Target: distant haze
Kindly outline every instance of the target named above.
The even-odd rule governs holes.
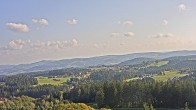
[[[174,51],[170,52],[166,52],[162,53],[158,52],[138,53],[121,55],[113,55],[94,57],[88,58],[84,58],[66,59],[53,61],[49,60],[45,60],[38,62],[29,64],[11,65],[0,65],[0,75],[4,74],[5,75],[15,74],[20,73],[24,73],[40,71],[53,70],[57,69],[70,68],[76,68],[74,67],[81,68],[86,68],[90,66],[112,65],[120,64],[121,65],[132,64],[136,64],[141,63],[144,61],[151,61],[158,60],[171,57],[186,56],[194,56],[195,59],[196,55],[196,51]]]

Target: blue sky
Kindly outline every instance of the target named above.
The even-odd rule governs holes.
[[[22,1],[0,0],[0,7],[0,64],[14,64],[29,63],[44,60],[53,60],[80,57],[87,57],[114,54],[123,54],[139,52],[163,51],[182,50],[196,50],[196,31],[195,33],[196,25],[196,1],[192,0],[115,0],[60,0],[56,1],[52,0],[36,0]]]

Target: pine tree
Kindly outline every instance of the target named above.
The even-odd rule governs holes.
[[[103,107],[104,95],[103,90],[99,90],[96,94],[95,101],[97,103],[98,107],[101,107],[99,108]]]

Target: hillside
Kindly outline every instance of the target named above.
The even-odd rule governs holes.
[[[117,65],[133,65],[140,64],[144,62],[154,61],[157,59],[149,58],[140,57],[142,58],[137,58],[130,60],[122,62],[119,64]]]
[[[81,68],[92,66],[107,65],[111,65],[116,64],[130,60],[132,60],[136,58],[148,58],[149,60],[156,59],[162,59],[172,57],[181,56],[196,55],[196,51],[174,51],[172,52],[155,52],[141,53],[137,53],[122,55],[111,55],[95,57],[87,58],[81,58],[67,59],[55,61],[42,61],[34,63],[28,64],[10,65],[1,65],[0,68],[0,75],[7,75],[11,74],[24,73],[40,71],[52,70],[66,68],[78,67]],[[136,61],[132,64],[136,64],[141,62],[142,60],[141,61]],[[143,59],[143,60],[144,62],[145,60]]]

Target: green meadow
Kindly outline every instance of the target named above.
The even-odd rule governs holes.
[[[37,77],[38,83],[40,85],[48,84],[55,85],[60,85],[64,83],[64,82],[68,82],[66,81],[70,78],[68,77],[67,77],[63,78],[65,77],[55,78],[41,77]]]
[[[166,81],[172,78],[177,77],[182,77],[188,75],[186,74],[181,74],[177,71],[165,71],[165,74],[163,75],[153,75],[155,76],[151,77],[157,81]]]

